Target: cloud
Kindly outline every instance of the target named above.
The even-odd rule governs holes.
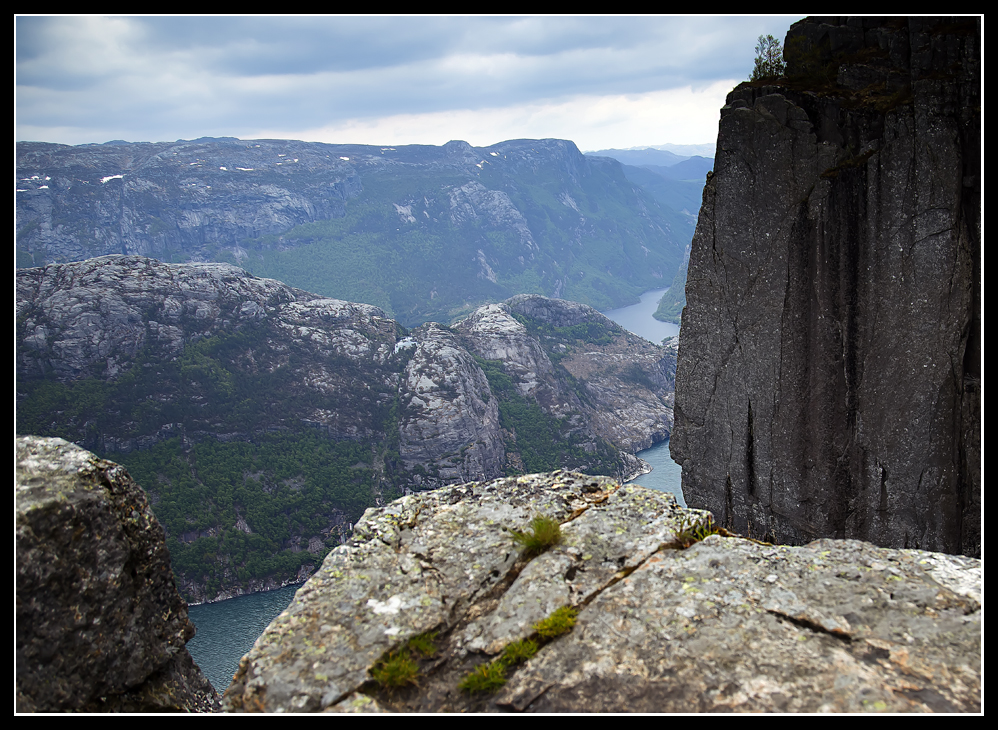
[[[459,138],[481,148],[504,140],[522,138],[571,138],[582,150],[629,146],[629,139],[650,144],[658,140],[692,144],[706,141],[704,130],[716,127],[725,96],[734,83],[730,80],[722,80],[698,91],[689,87],[629,95],[580,95],[563,101],[513,105],[491,108],[463,109],[351,119],[319,127],[261,128],[248,135],[253,138],[289,138],[310,141],[351,144],[441,144]],[[577,129],[573,136],[564,135],[564,129]]]
[[[346,131],[375,130],[413,138],[407,127],[438,139],[456,118],[469,126],[463,137],[489,137],[503,129],[548,130],[546,136],[583,139],[600,129],[653,134],[647,144],[677,139],[683,119],[668,110],[698,99],[719,108],[717,86],[748,77],[758,34],[766,32],[782,35],[793,19],[696,17],[480,17],[20,17],[16,19],[16,137],[74,144],[119,139],[167,140],[213,135],[252,137],[260,130]],[[655,102],[665,103],[657,134],[649,121]],[[701,141],[709,141],[716,119],[701,128]],[[629,124],[614,108],[636,116]],[[701,121],[706,113],[697,107],[694,117]]]

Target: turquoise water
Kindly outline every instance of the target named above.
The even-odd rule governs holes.
[[[256,593],[214,603],[192,606],[188,609],[190,618],[197,628],[197,634],[187,645],[190,655],[221,696],[230,683],[242,656],[248,652],[270,622],[289,605],[300,585],[291,585],[277,590]]]
[[[264,630],[292,601],[298,585],[292,585],[278,590],[256,593],[219,602],[189,607],[189,616],[197,628],[197,635],[186,645],[192,657],[220,695],[225,691],[238,667],[239,660],[247,653]],[[643,294],[640,304],[604,313],[612,320],[634,333],[659,344],[664,337],[678,334],[678,326],[654,320],[651,316],[665,290],[659,290]],[[667,440],[637,454],[654,468],[652,472],[635,478],[631,483],[675,494],[680,505],[686,506],[681,490],[681,467],[671,459]]]

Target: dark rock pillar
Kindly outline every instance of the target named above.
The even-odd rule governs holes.
[[[672,456],[683,466],[683,491],[689,506],[712,510],[720,522],[745,533],[797,544],[819,537],[860,538],[881,545],[980,555],[980,26],[977,18],[810,18],[793,25],[787,37],[787,77],[736,87],[722,110],[714,174],[708,177],[691,254],[677,368]]]

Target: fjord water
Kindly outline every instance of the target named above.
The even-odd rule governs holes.
[[[269,623],[289,605],[299,585],[292,585],[276,590],[257,593],[209,604],[190,606],[189,616],[197,628],[197,635],[186,645],[192,657],[220,694],[227,688],[242,656],[247,653]],[[660,322],[651,316],[665,290],[645,292],[639,304],[605,312],[607,317],[634,333],[657,344],[664,338],[678,334],[679,328],[673,324]],[[672,460],[669,451],[669,442],[665,441],[636,454],[653,467],[653,471],[630,481],[642,486],[675,494],[680,506],[686,506],[681,490],[681,467]]]
[[[668,288],[656,290],[648,291],[641,295],[639,303],[634,305],[608,311],[603,314],[629,331],[657,344],[661,344],[662,340],[667,337],[678,335],[680,329],[677,325],[656,320],[652,315],[656,311],[659,301]]]
[[[274,618],[287,608],[301,584],[285,586],[279,589],[251,594],[213,603],[190,606],[189,617],[197,628],[196,636],[186,644],[193,659],[220,695],[225,691],[238,667],[240,658],[251,649],[255,641]]]
[[[658,344],[666,337],[678,335],[679,329],[678,325],[658,321],[651,316],[656,311],[660,299],[667,289],[648,291],[641,296],[639,304],[604,312],[604,315],[631,332]],[[635,478],[631,482],[646,487],[674,494],[679,504],[685,508],[686,504],[681,489],[681,467],[673,461],[669,452],[669,441],[664,441],[638,453],[638,457],[649,463],[653,470],[649,473]]]

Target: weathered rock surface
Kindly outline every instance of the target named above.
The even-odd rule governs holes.
[[[346,505],[323,497],[324,533],[285,534],[277,550],[325,552],[328,540],[345,535],[364,508],[414,490],[526,471],[523,460],[537,444],[539,431],[546,445],[563,444],[562,457],[540,468],[567,467],[626,476],[641,470],[633,453],[667,438],[671,429],[675,352],[633,336],[589,306],[531,295],[483,307],[450,329],[430,322],[408,332],[376,307],[330,299],[251,275],[229,264],[170,264],[135,256],[111,256],[17,272],[18,432],[63,437],[103,455],[147,450],[174,438],[189,448],[200,441],[258,443],[270,433],[309,433],[334,442],[349,441],[369,446],[370,457],[354,471],[372,474],[364,502],[348,520]],[[228,529],[257,533],[245,507],[238,499],[232,506],[230,524],[166,526],[170,536],[188,544],[222,535]],[[229,596],[251,585],[235,578],[236,565],[219,564],[220,584],[210,591],[180,570],[181,589],[191,602]],[[515,397],[536,410],[518,426],[501,422],[499,405]],[[261,589],[306,577],[293,570],[251,584]],[[509,381],[509,392],[494,392],[485,371]],[[143,487],[156,498],[164,489],[151,479]],[[280,480],[264,479],[264,488],[275,490]],[[204,483],[191,468],[193,484]]]
[[[534,711],[538,712],[883,711],[974,712],[981,708],[981,561],[921,551],[885,549],[855,540],[820,540],[803,547],[774,546],[736,537],[713,536],[682,551],[674,540],[683,519],[703,514],[678,507],[673,496],[604,478],[559,472],[449,487],[409,496],[364,515],[350,543],[337,548],[244,657],[222,703],[228,711]],[[535,656],[507,671],[507,684],[494,694],[469,694],[457,689],[458,682],[475,667],[496,658],[506,645],[534,634],[533,625],[564,605],[579,609],[574,629],[542,646]],[[436,653],[420,659],[417,684],[386,692],[373,681],[371,671],[386,655],[403,651],[410,637],[436,631]],[[539,513],[562,522],[563,542],[531,560],[521,553],[511,536]]]
[[[400,426],[400,451],[409,470],[419,467],[435,472],[435,479],[452,482],[498,475],[505,464],[505,447],[499,419],[498,402],[491,392],[487,379],[457,335],[431,322],[416,331],[414,348],[399,389],[404,414]]]
[[[432,485],[500,474],[505,463],[495,398],[475,357],[500,361],[521,395],[529,397],[556,418],[574,418],[579,428],[631,453],[668,438],[671,427],[675,353],[635,337],[587,305],[529,295],[482,307],[451,330],[431,323],[407,332],[376,307],[326,298],[253,276],[229,264],[167,264],[141,257],[111,256],[18,271],[16,300],[18,376],[26,382],[41,379],[69,382],[88,376],[111,382],[130,369],[176,360],[192,343],[241,333],[246,344],[227,366],[235,376],[289,370],[281,388],[265,394],[267,422],[237,422],[226,438],[250,438],[254,431],[304,422],[336,439],[384,438],[384,409],[398,397],[400,404],[401,457],[409,465],[443,462],[461,453],[466,465],[427,482]],[[98,451],[126,451],[147,446],[180,430],[192,437],[218,434],[210,417],[177,423],[136,424],[125,417],[94,428],[93,421],[66,425],[79,431],[70,435]],[[189,393],[165,379],[152,400],[207,399],[206,386]],[[550,329],[593,323],[604,336],[596,345]],[[543,335],[529,334],[517,314],[549,327]],[[564,373],[582,385],[581,398]],[[553,365],[547,350],[554,352],[563,369]]]
[[[795,24],[787,34],[787,78],[736,87],[722,110],[713,177],[708,180],[691,253],[679,350],[672,455],[683,467],[683,491],[688,505],[710,509],[732,529],[800,545],[820,536],[864,539],[879,545],[979,555],[981,495],[980,407],[980,52],[981,32],[979,18],[863,18],[810,18]]]
[[[16,691],[18,712],[122,712],[213,711],[219,702],[213,687],[193,662],[184,644],[195,634],[184,602],[176,589],[162,529],[151,512],[144,494],[120,465],[102,460],[63,439],[16,438]]]

